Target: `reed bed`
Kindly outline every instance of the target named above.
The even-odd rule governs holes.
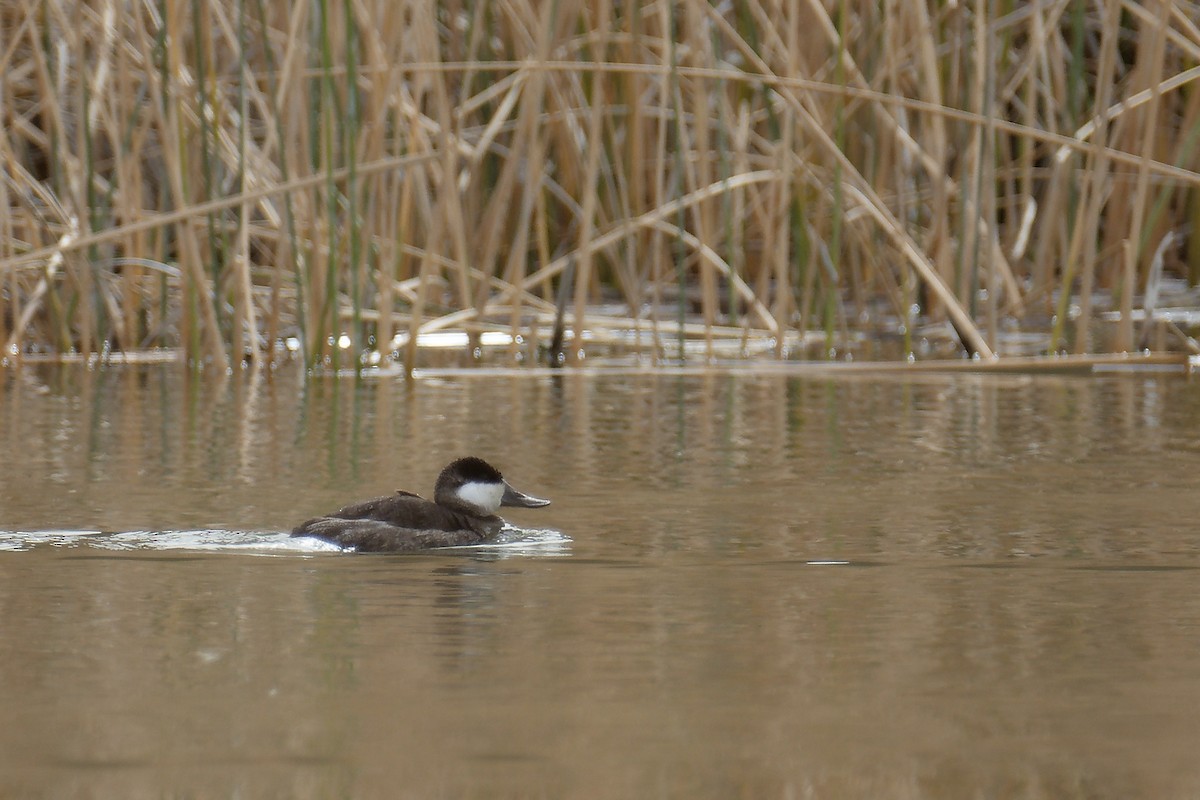
[[[955,3],[771,0],[645,2],[497,0],[493,2],[208,0],[0,0],[0,335],[9,361],[30,353],[112,353],[176,347],[195,363],[219,367],[300,358],[313,367],[355,368],[397,358],[411,370],[431,334],[455,330],[474,353],[486,332],[506,333],[501,351],[521,363],[573,363],[595,348],[633,341],[649,359],[712,358],[723,342],[740,341],[747,357],[830,359],[879,331],[899,341],[899,357],[919,352],[917,340],[948,336],[955,352],[987,358],[1013,353],[1012,333],[1037,331],[1040,351],[1085,353],[1193,346],[1185,322],[1150,338],[1168,289],[1194,307],[1200,262],[1192,221],[1200,217],[1196,155],[1200,126],[1200,28],[1191,3],[984,1]]]

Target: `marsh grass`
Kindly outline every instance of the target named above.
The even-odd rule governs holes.
[[[1143,292],[1163,304],[1159,283],[1200,280],[1191,221],[1200,216],[1196,147],[1200,134],[1200,33],[1188,7],[1177,3],[865,3],[858,0],[747,0],[738,3],[497,0],[489,3],[360,2],[0,0],[0,333],[8,359],[35,352],[90,354],[180,347],[194,363],[218,366],[300,357],[308,364],[347,368],[399,357],[411,369],[426,334],[460,330],[475,353],[485,331],[505,331],[508,360],[544,361],[557,325],[563,361],[574,362],[599,343],[634,342],[651,360],[713,356],[723,341],[779,357],[827,358],[851,350],[866,331],[890,330],[911,354],[917,337],[946,336],[965,354],[1014,354],[1010,333],[1042,331],[1044,352],[1129,350]],[[1110,307],[1118,316],[1112,336],[1095,331]]]

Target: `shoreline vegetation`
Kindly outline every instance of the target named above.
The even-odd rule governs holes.
[[[0,2],[0,356],[5,364],[52,358],[127,361],[179,358],[212,369],[299,361],[316,370],[412,369],[458,364],[562,366],[610,356],[640,364],[843,361],[1033,369],[1085,364],[1188,364],[1200,323],[1200,30],[1188,7],[1173,2],[879,3],[839,0],[459,2],[182,0]]]

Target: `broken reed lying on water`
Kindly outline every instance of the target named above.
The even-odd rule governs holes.
[[[272,353],[275,343],[294,336],[308,362],[339,357],[338,340],[347,335],[355,352],[402,335],[409,364],[420,332],[463,326],[501,312],[514,335],[528,312],[563,307],[579,350],[593,303],[609,300],[634,327],[647,317],[699,322],[704,338],[719,324],[741,325],[759,335],[818,329],[834,347],[855,329],[886,316],[908,337],[918,320],[948,320],[970,353],[994,354],[1003,325],[1050,326],[1049,350],[1094,348],[1091,320],[1098,292],[1113,296],[1120,318],[1114,349],[1134,346],[1133,311],[1159,245],[1200,215],[1193,155],[1200,132],[1200,96],[1192,82],[1200,52],[1172,4],[1020,5],[1002,14],[984,2],[932,8],[919,4],[755,2],[716,7],[704,2],[435,4],[227,2],[115,6],[0,3],[3,135],[0,139],[0,332],[8,353],[36,347],[61,351],[176,346],[211,362]],[[1168,276],[1200,277],[1200,250],[1183,235],[1164,257]]]

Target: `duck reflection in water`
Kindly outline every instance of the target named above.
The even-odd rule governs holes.
[[[435,485],[433,502],[405,491],[348,505],[328,514],[307,520],[292,530],[292,536],[310,536],[363,552],[405,552],[482,543],[495,539],[505,523],[496,513],[502,506],[531,508],[547,506],[551,501],[524,494],[507,483],[496,468],[476,456],[454,460],[440,472]]]

